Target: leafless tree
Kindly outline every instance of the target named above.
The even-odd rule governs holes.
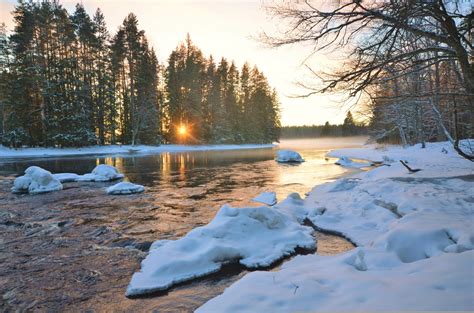
[[[303,85],[309,90],[304,96],[341,89],[354,97],[366,92],[373,101],[390,107],[392,123],[399,132],[402,143],[408,142],[409,128],[414,126],[415,141],[424,143],[426,136],[437,129],[451,141],[459,154],[468,159],[474,160],[474,155],[460,148],[461,127],[468,136],[472,136],[472,128],[474,101],[473,8],[469,1],[458,0],[367,0],[307,1],[289,1],[269,6],[270,12],[283,20],[286,29],[280,34],[262,34],[262,40],[270,46],[275,47],[299,43],[311,43],[316,51],[342,46],[348,53],[348,60],[338,71],[327,74],[312,68],[308,68],[320,80],[318,85]],[[406,125],[401,108],[408,105],[415,109],[414,125]],[[453,79],[442,86],[440,68],[452,75]],[[446,114],[454,126],[451,132],[446,125]],[[462,119],[466,126],[459,126]]]

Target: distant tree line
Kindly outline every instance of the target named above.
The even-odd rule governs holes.
[[[368,127],[361,123],[357,123],[353,118],[352,114],[349,110],[343,124],[337,124],[331,125],[328,121],[324,125],[300,126],[286,126],[282,127],[281,132],[281,138],[306,138],[329,137],[357,136],[362,135],[368,135]]]
[[[139,29],[137,17],[131,12],[113,36],[108,32],[103,14],[99,8],[91,18],[81,4],[77,4],[74,14],[70,14],[56,1],[24,1],[20,0],[13,11],[15,26],[10,35],[4,24],[0,27],[0,140],[6,146],[78,146],[100,144],[220,143],[266,143],[278,140],[280,128],[278,98],[275,90],[270,87],[266,78],[256,67],[251,68],[247,63],[239,70],[234,63],[222,58],[217,65],[213,57],[206,58],[189,37],[172,52],[167,64],[160,64],[143,31]]]

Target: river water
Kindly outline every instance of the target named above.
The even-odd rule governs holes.
[[[147,155],[92,156],[31,159],[0,159],[0,264],[0,290],[5,300],[0,308],[6,310],[17,308],[35,310],[87,310],[104,311],[157,310],[161,312],[190,311],[221,292],[246,273],[239,268],[229,268],[226,272],[179,286],[166,293],[138,299],[127,299],[123,295],[131,274],[137,270],[149,244],[157,239],[178,239],[194,228],[208,223],[223,204],[238,206],[257,205],[250,200],[264,191],[276,191],[279,200],[283,200],[290,192],[298,192],[303,196],[316,185],[356,172],[334,165],[335,160],[324,158],[327,151],[336,148],[361,146],[367,139],[362,137],[342,138],[283,140],[278,148],[249,150],[170,153]],[[129,196],[106,196],[103,189],[112,183],[65,183],[63,191],[35,196],[10,194],[9,189],[14,177],[21,174],[27,166],[36,165],[55,173],[62,172],[87,173],[100,163],[114,165],[129,181],[146,186],[146,193]],[[318,233],[318,254],[332,254],[344,251],[353,247],[343,239]],[[274,161],[276,149],[294,149],[301,153],[306,162],[299,164],[280,164]]]

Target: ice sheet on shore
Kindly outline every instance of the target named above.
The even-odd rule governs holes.
[[[424,171],[409,175],[406,169],[397,162],[362,173],[314,188],[305,199],[288,198],[277,205],[280,209],[294,210],[300,218],[307,218],[319,228],[342,234],[361,247],[342,255],[326,257],[316,255],[298,256],[284,264],[279,272],[252,272],[227,289],[223,294],[211,300],[200,308],[197,312],[248,312],[338,311],[463,310],[470,311],[474,310],[472,299],[474,275],[473,268],[474,250],[474,184],[472,163],[462,158],[446,143],[429,144],[425,150],[417,146],[408,148],[390,147],[380,153],[379,149],[346,149],[329,153],[333,157],[348,156],[353,158],[385,161],[396,159],[408,160],[415,167],[422,167]]]
[[[283,211],[268,207],[238,208],[223,206],[210,223],[205,226],[196,228],[180,239],[173,241],[159,241],[152,245],[148,255],[142,262],[140,271],[134,274],[126,292],[126,296],[134,296],[167,289],[175,284],[219,271],[224,264],[237,262],[248,268],[256,268],[269,266],[283,257],[292,254],[297,247],[311,249],[315,249],[315,240],[312,235],[312,228],[302,225],[292,216]]]
[[[304,160],[298,152],[290,150],[279,150],[277,153],[276,161],[282,163],[299,163],[304,162]]]
[[[258,202],[271,206],[275,205],[277,202],[276,192],[263,192],[256,197],[252,199],[253,201]]]
[[[118,195],[124,195],[138,193],[144,192],[144,187],[141,185],[135,184],[128,182],[121,182],[107,188],[106,190],[107,194]]]

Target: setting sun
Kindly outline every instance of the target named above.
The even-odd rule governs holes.
[[[178,133],[183,136],[187,134],[187,129],[185,125],[182,125],[178,127]]]

